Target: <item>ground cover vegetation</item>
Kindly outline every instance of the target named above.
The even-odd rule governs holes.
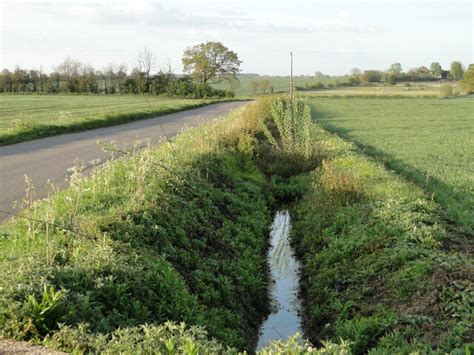
[[[30,95],[6,95],[1,98],[2,102],[0,109],[0,145],[10,144],[42,137],[50,136],[68,132],[84,130],[124,123],[140,119],[155,117],[175,112],[207,105],[219,101],[215,99],[178,99],[161,97],[122,95],[118,96],[66,95],[50,95],[46,96]]]
[[[210,335],[227,346],[250,350],[256,342],[259,324],[267,308],[267,292],[265,251],[270,217],[262,187],[265,179],[252,162],[252,137],[259,108],[254,105],[226,119],[180,135],[172,146],[168,144],[119,160],[108,163],[90,178],[81,179],[79,170],[71,179],[71,187],[53,196],[49,201],[26,206],[26,217],[49,221],[46,225],[26,220],[15,220],[3,228],[0,252],[0,261],[3,274],[0,289],[0,328],[3,336],[48,342],[65,350],[99,351],[103,340],[148,337],[168,330],[153,326],[169,320],[205,326]],[[81,234],[70,233],[67,229],[53,227],[54,223]],[[202,333],[191,331],[190,340]],[[149,323],[151,328],[139,328]]]
[[[467,351],[472,331],[472,241],[457,233],[441,218],[444,208],[418,187],[364,155],[358,147],[326,131],[313,122],[308,99],[289,100],[275,97],[255,102],[223,120],[186,132],[169,144],[108,163],[90,178],[72,177],[71,187],[53,196],[49,201],[26,205],[23,214],[57,225],[17,219],[2,227],[0,263],[5,276],[0,280],[0,326],[3,336],[39,341],[62,350],[151,352],[155,349],[188,353],[253,351],[260,322],[269,310],[266,252],[271,211],[284,204],[291,207],[294,224],[291,239],[303,266],[301,288],[305,337],[313,344],[302,342],[297,336],[285,342],[276,342],[260,352],[341,354]],[[66,227],[82,234],[70,233]]]

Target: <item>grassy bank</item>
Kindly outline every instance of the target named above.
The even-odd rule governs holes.
[[[2,105],[0,109],[0,146],[65,133],[115,125],[145,118],[155,117],[188,109],[200,107],[218,101],[215,100],[173,99],[160,97],[134,96],[62,95],[1,95]]]
[[[80,178],[79,171],[73,175],[70,188],[55,195],[48,201],[26,206],[25,215],[36,220],[46,220],[47,224],[18,219],[2,227],[0,246],[0,265],[3,275],[0,281],[0,328],[2,336],[28,340],[45,341],[64,350],[81,349],[87,352],[112,339],[113,331],[130,338],[148,331],[137,327],[146,324],[157,326],[169,320],[195,325],[205,325],[210,336],[218,339],[223,345],[250,350],[256,342],[260,322],[268,308],[265,252],[269,221],[269,214],[262,188],[265,180],[252,161],[252,133],[257,122],[258,108],[254,105],[226,119],[182,134],[177,138],[174,148],[168,145],[109,163],[89,178]],[[161,329],[153,328],[153,332],[159,333]]]
[[[390,99],[376,98],[346,98],[317,98],[312,101],[315,117],[322,126],[357,144],[365,153],[371,155],[391,169],[411,180],[428,192],[435,200],[443,206],[443,218],[460,225],[464,233],[474,234],[474,150],[474,146],[471,142],[474,131],[474,98],[468,97],[444,100],[436,99],[394,98]]]
[[[358,354],[410,353],[416,351],[423,353],[463,353],[473,346],[472,339],[473,272],[472,239],[450,233],[440,217],[442,209],[421,189],[361,154],[355,146],[320,129],[319,142],[325,147],[325,158],[320,167],[309,174],[292,179],[304,196],[294,208],[293,242],[303,263],[302,284],[305,335],[316,345],[323,339],[349,341],[352,352]]]

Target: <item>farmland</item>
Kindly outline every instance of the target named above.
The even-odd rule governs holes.
[[[384,84],[386,85],[367,85],[348,87],[341,87],[310,92],[312,96],[323,97],[328,97],[339,96],[343,97],[354,96],[359,97],[368,96],[391,97],[401,96],[406,97],[437,97],[439,94],[439,83],[430,83],[426,84],[422,83],[415,83],[406,85],[402,84],[392,85]],[[454,84],[454,90],[459,90],[459,88]]]
[[[312,99],[314,117],[328,130],[336,132],[346,139],[353,141],[366,153],[374,157],[393,170],[419,185],[444,207],[444,217],[459,224],[464,232],[473,233],[474,229],[474,154],[474,146],[471,141],[474,134],[474,100],[471,96],[447,100],[412,98],[319,98]]]
[[[215,100],[174,99],[154,96],[123,95],[119,96],[105,95],[2,95],[0,99],[2,103],[0,107],[0,145],[14,143],[26,140],[68,132],[107,126],[126,122],[142,118],[157,116],[182,110],[197,107],[214,102]]]
[[[236,96],[247,96],[252,95],[252,82],[258,82],[260,83],[266,79],[273,88],[275,92],[283,92],[288,91],[289,83],[289,76],[280,76],[260,75],[256,76],[250,75],[237,75],[238,83],[235,92]],[[339,77],[322,77],[320,78],[312,76],[294,76],[294,82],[295,86],[303,86],[306,84],[310,85],[317,83],[321,83],[325,85],[334,84],[338,82],[343,82],[347,80],[347,77],[343,76]],[[212,86],[221,89],[230,89],[228,82],[222,81]],[[263,92],[260,86],[256,91],[257,94],[262,94]],[[266,89],[266,93],[270,93],[270,89]]]

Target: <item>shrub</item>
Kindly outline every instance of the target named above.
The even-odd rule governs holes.
[[[442,84],[439,91],[439,97],[442,98],[448,98],[452,96],[453,96],[453,89],[451,85],[447,84]]]
[[[470,93],[474,93],[474,64],[470,64],[467,71],[464,74],[464,78],[461,82],[461,86],[464,92],[468,94]]]

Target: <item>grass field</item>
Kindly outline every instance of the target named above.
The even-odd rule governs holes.
[[[68,132],[112,125],[143,118],[160,115],[201,106],[216,101],[213,100],[174,99],[150,96],[114,96],[58,95],[1,95],[0,99],[2,103],[0,107],[0,145],[15,143],[21,141]]]
[[[439,94],[439,88],[440,84],[414,84],[410,86],[406,86],[402,84],[394,85],[371,85],[348,87],[341,87],[311,92],[312,96],[324,97],[331,96],[342,96],[346,97],[351,96],[398,96],[421,97],[437,97]],[[458,90],[456,86],[454,86],[454,90]]]
[[[235,91],[236,96],[247,96],[252,95],[251,83],[254,81],[260,82],[263,80],[268,80],[273,87],[275,92],[279,92],[288,91],[290,81],[289,76],[268,76],[264,75],[258,76],[248,76],[239,76],[239,84]],[[304,86],[306,83],[310,85],[320,82],[325,85],[331,84],[335,84],[337,81],[342,82],[346,80],[345,77],[329,77],[317,78],[313,76],[294,76],[294,86]],[[227,82],[223,81],[212,86],[216,87],[216,88],[229,90],[230,88]],[[258,95],[262,93],[260,87],[257,91]],[[265,93],[269,93],[268,89]]]
[[[474,130],[474,97],[463,97],[448,100],[412,98],[316,98],[312,100],[316,119],[327,129],[357,143],[367,153],[386,163],[388,167],[416,182],[432,195],[444,208],[449,219],[453,219],[461,225],[463,230],[470,233],[474,233],[474,146],[473,142]]]

